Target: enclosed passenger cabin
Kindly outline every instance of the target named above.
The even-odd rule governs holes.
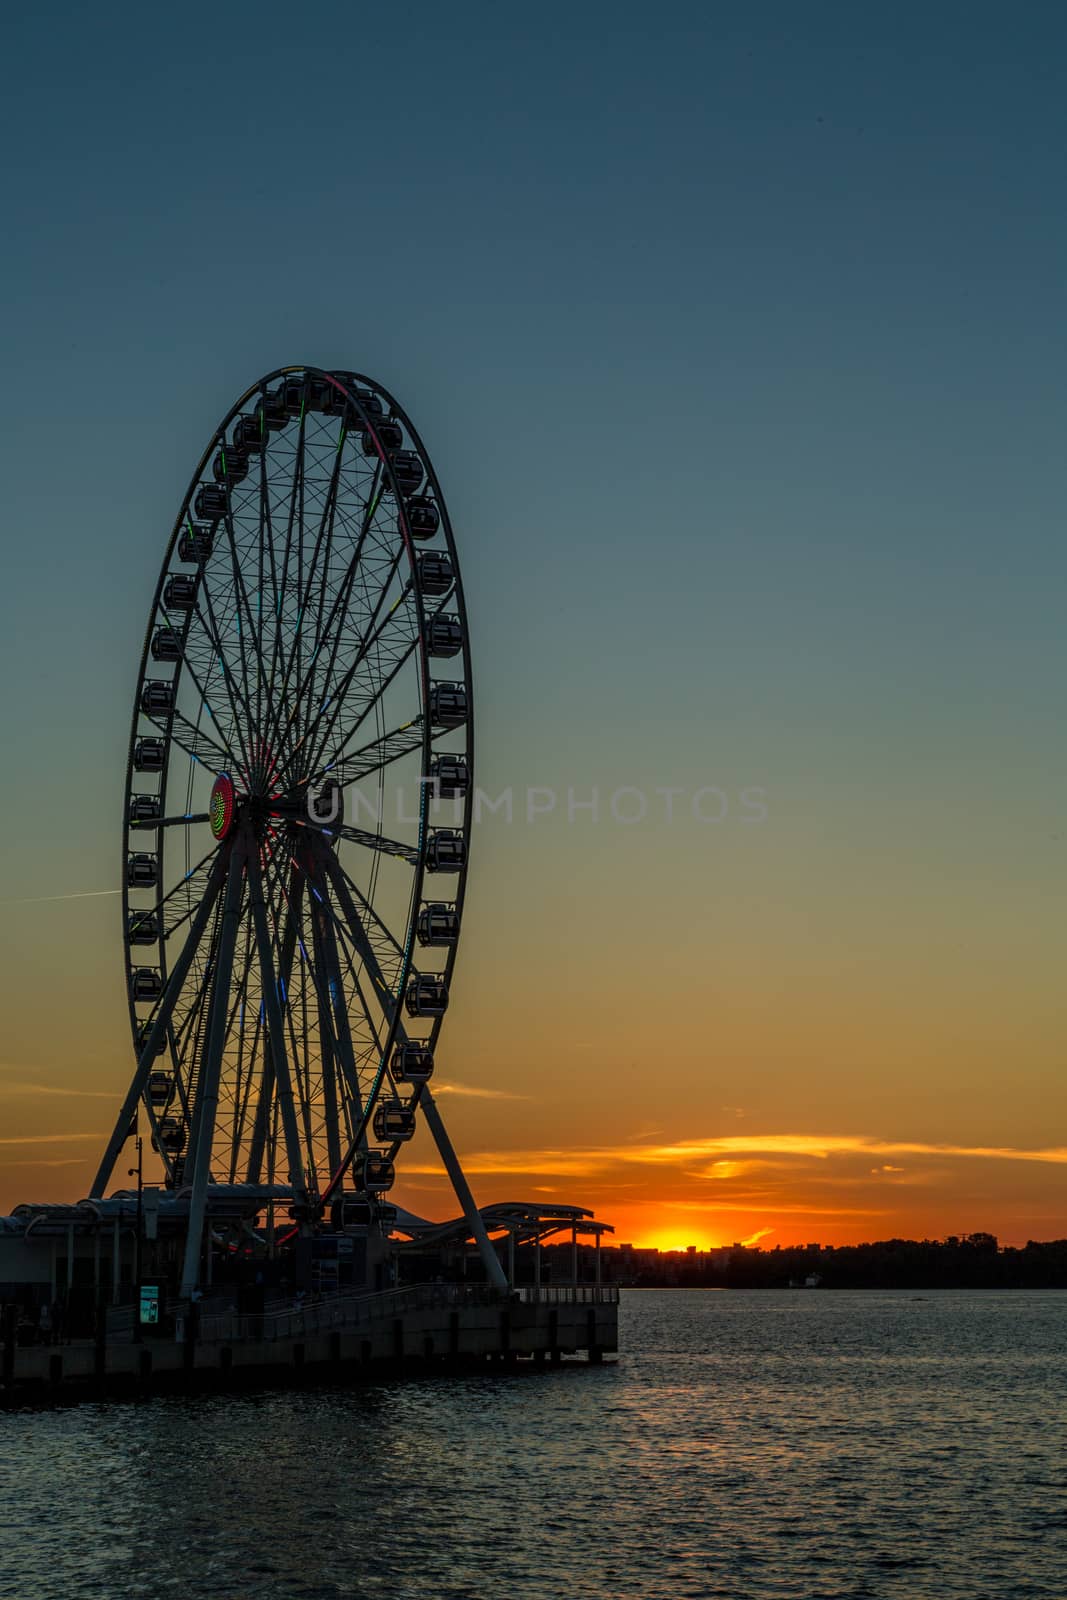
[[[132,997],[135,1002],[154,1002],[161,997],[163,989],[162,977],[158,968],[138,967],[133,969],[130,980],[130,988]]]
[[[158,772],[163,769],[165,757],[165,745],[163,740],[158,738],[140,738],[135,743],[133,755],[133,767],[136,772]]]
[[[422,483],[425,473],[422,461],[417,452],[406,450],[399,450],[390,458],[400,493],[406,497],[418,490]]]
[[[288,377],[283,380],[275,394],[279,405],[289,417],[298,418],[303,410],[305,401],[305,383],[302,377]]]
[[[176,630],[164,627],[156,630],[153,636],[151,647],[152,658],[158,662],[175,662],[181,659],[182,653],[182,642],[181,637]]]
[[[399,1101],[394,1100],[377,1105],[373,1119],[373,1132],[376,1139],[383,1143],[403,1142],[408,1140],[414,1135],[416,1120],[414,1110]]]
[[[137,793],[130,796],[128,817],[131,823],[146,823],[158,820],[161,816],[161,799],[157,795]]]
[[[135,1046],[138,1062],[144,1053],[153,1025],[152,1019],[147,1019],[138,1025],[135,1041]],[[161,1057],[166,1047],[166,1034],[165,1029],[160,1038],[152,1055]]]
[[[175,684],[168,680],[148,680],[143,685],[140,702],[140,708],[147,716],[160,717],[168,716],[175,706]]]
[[[392,1187],[395,1180],[395,1171],[393,1162],[387,1156],[375,1151],[368,1151],[359,1157],[354,1165],[354,1175],[357,1187],[364,1192],[369,1194],[386,1192]]]
[[[364,430],[361,437],[361,448],[364,455],[371,457],[381,454],[380,449],[390,453],[400,450],[403,443],[403,433],[399,425],[392,421],[383,420],[375,424],[376,439],[374,434]]]
[[[325,378],[309,378],[307,384],[308,408],[332,416],[343,415],[348,403],[347,396],[338,382],[332,382]]]
[[[158,1110],[166,1107],[172,1097],[173,1089],[173,1079],[167,1071],[154,1071],[149,1074],[147,1089],[149,1102],[153,1108]]]
[[[197,581],[195,577],[184,574],[176,574],[169,577],[163,592],[163,605],[168,610],[192,610],[196,603]]]
[[[466,755],[443,753],[431,759],[429,776],[431,780],[433,795],[445,798],[461,797],[466,795],[469,789],[470,775]]]
[[[151,853],[130,853],[127,858],[126,878],[127,886],[131,888],[149,889],[155,887],[159,880],[158,855]]]
[[[426,540],[432,538],[440,525],[440,517],[437,505],[426,496],[415,496],[407,499],[405,507],[408,525],[412,538],[419,540]]]
[[[418,1041],[407,1040],[395,1046],[391,1060],[392,1076],[396,1082],[414,1085],[420,1085],[429,1081],[434,1072],[434,1059],[432,1049],[427,1045]]]
[[[416,559],[416,576],[418,585],[423,595],[442,596],[453,587],[454,574],[451,561],[447,553],[436,551],[425,551],[419,553]]]
[[[259,408],[263,422],[269,431],[280,431],[288,425],[290,414],[284,400],[283,384],[277,388],[267,392]]]
[[[429,698],[429,710],[431,725],[438,727],[457,727],[467,720],[468,704],[466,685],[461,682],[441,682],[431,683]]]
[[[430,619],[427,626],[426,640],[428,653],[432,657],[450,658],[461,652],[463,645],[463,629],[459,616],[444,614],[437,614]]]
[[[447,983],[439,974],[415,973],[410,977],[405,996],[405,1001],[409,1014],[414,1017],[431,1017],[442,1016],[447,1009],[449,997]]]
[[[196,518],[215,523],[224,517],[228,511],[229,499],[227,490],[223,485],[213,484],[211,485],[202,485],[198,490],[194,500],[194,514]]]
[[[234,423],[231,436],[233,449],[249,457],[253,454],[258,454],[263,440],[266,436],[264,421],[260,409],[252,415],[239,417]],[[279,424],[283,427],[288,420],[287,415]]]
[[[211,557],[213,546],[213,531],[210,525],[194,524],[191,528],[187,525],[179,537],[178,548],[179,558],[183,561],[200,563],[205,562]]]
[[[158,942],[159,934],[159,922],[154,910],[132,911],[127,915],[127,937],[130,944],[136,946],[152,945]]]
[[[186,1142],[186,1132],[182,1120],[176,1117],[169,1116],[163,1118],[159,1125],[158,1141],[153,1137],[153,1148],[157,1149],[161,1148],[169,1154],[177,1154],[181,1152]]]
[[[213,461],[213,475],[220,484],[236,484],[247,476],[249,469],[249,458],[247,450],[231,445],[223,445],[216,454]]]
[[[374,1214],[369,1200],[346,1195],[334,1201],[330,1209],[331,1226],[336,1231],[367,1227],[371,1224]]]
[[[280,393],[278,389],[268,392],[257,408],[257,412],[268,433],[279,432],[287,427],[290,419],[288,411],[280,397]]]
[[[422,906],[417,919],[417,936],[421,945],[430,947],[449,946],[457,942],[459,934],[459,917],[455,904],[432,902]]]
[[[431,830],[427,847],[426,868],[430,873],[456,872],[466,865],[466,846],[463,834],[455,830],[440,828]]]
[[[382,403],[378,395],[366,389],[358,388],[353,391],[355,398],[368,418],[377,426],[379,420],[384,417],[384,413]],[[351,424],[354,429],[361,429],[361,420],[357,415]]]

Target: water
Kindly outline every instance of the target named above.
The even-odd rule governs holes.
[[[200,1600],[524,1600],[717,1597],[727,1600],[1014,1600],[1014,1596],[1067,1598],[1067,1296],[1052,1293],[890,1294],[628,1291],[621,1306],[622,1359],[613,1365],[221,1397],[159,1400],[0,1416],[0,1596],[14,1600]]]

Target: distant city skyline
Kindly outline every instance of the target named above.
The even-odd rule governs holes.
[[[1007,1243],[1067,1236],[1064,1040],[1063,361],[1067,21],[1058,7],[767,8],[741,14],[684,3],[655,16],[632,4],[537,19],[484,5],[333,14],[329,30],[289,29],[287,9],[267,0],[253,34],[237,13],[86,11],[66,3],[9,17],[3,200],[5,575],[0,601],[6,779],[0,1054],[0,1204],[83,1196],[131,1071],[117,896],[125,744],[151,591],[187,480],[226,407],[263,372],[285,360],[359,367],[395,391],[425,437],[451,508],[471,614],[478,786],[514,811],[486,808],[474,841],[463,937],[434,1085],[479,1200],[550,1199],[590,1206],[636,1244],[802,1243],[991,1231]],[[396,1198],[418,1213],[457,1214],[431,1143],[421,1132],[400,1162]]]

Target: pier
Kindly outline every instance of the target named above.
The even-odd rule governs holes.
[[[157,1329],[144,1329],[135,1319],[134,1308],[121,1307],[104,1315],[98,1337],[72,1339],[63,1343],[19,1346],[11,1318],[3,1340],[0,1403],[9,1406],[92,1397],[102,1392],[145,1394],[157,1389],[287,1382],[297,1380],[347,1381],[403,1372],[414,1374],[460,1365],[555,1363],[579,1356],[596,1365],[617,1350],[618,1290],[611,1286],[523,1287],[505,1295],[487,1286],[419,1284],[383,1292],[332,1297],[301,1305],[276,1306],[254,1315],[237,1311],[232,1301],[181,1302]]]

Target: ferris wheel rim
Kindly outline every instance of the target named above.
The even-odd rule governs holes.
[[[453,571],[453,584],[447,600],[458,613],[462,636],[461,655],[468,713],[462,727],[463,751],[469,780],[473,778],[473,716],[469,624],[453,529],[440,481],[430,457],[408,414],[382,385],[360,374],[311,366],[291,365],[274,369],[252,385],[232,405],[212,433],[188,485],[166,546],[149,613],[140,659],[128,745],[123,826],[123,862],[122,897],[124,959],[131,1030],[135,1041],[146,1019],[139,1017],[132,976],[139,965],[131,938],[131,916],[148,916],[148,912],[131,910],[128,867],[137,835],[154,837],[160,864],[166,855],[166,827],[173,825],[188,836],[191,826],[209,822],[209,816],[194,812],[159,820],[157,826],[138,827],[132,818],[132,805],[138,773],[134,763],[139,737],[145,739],[143,700],[152,665],[150,656],[165,589],[184,530],[192,526],[191,507],[195,496],[204,485],[212,455],[225,450],[234,424],[257,399],[265,406],[270,386],[298,376],[304,384],[326,383],[338,391],[342,405],[366,425],[363,432],[377,441],[381,473],[388,479],[406,559],[417,620],[417,639],[414,648],[421,691],[421,771],[424,779],[429,775],[437,737],[430,719],[430,657],[427,645],[427,614],[421,587],[415,580],[417,555],[408,520],[407,497],[399,483],[390,451],[378,441],[374,417],[365,407],[366,395],[376,397],[407,434],[420,461],[440,517],[440,534]],[[394,997],[395,1014],[382,1050],[382,1059],[374,1089],[365,1109],[364,1129],[379,1097],[389,1054],[402,1027],[402,1002],[409,972],[413,970],[416,923],[424,898],[429,830],[426,819],[430,796],[426,783],[421,783],[418,858],[414,864],[409,911],[404,937],[405,952],[401,982]],[[473,790],[469,782],[462,809],[462,861],[451,898],[461,930],[471,838]],[[210,827],[204,829],[206,849],[187,878],[201,872],[210,881],[224,853],[232,866],[233,846],[227,852],[225,836],[212,838]],[[165,986],[169,978],[167,934],[161,914],[169,895],[164,893],[164,877],[161,864],[155,907],[159,922],[158,951],[160,982]],[[166,795],[174,746],[170,731],[163,735],[164,763],[159,772],[159,796]],[[445,950],[440,974],[446,987],[450,986],[458,949],[459,933]],[[434,1051],[444,1016],[433,1016],[423,1042]],[[244,762],[243,777],[251,783],[254,767],[248,746],[240,752]],[[177,686],[184,670],[189,666],[184,657],[176,663],[172,682]],[[144,1102],[154,1134],[160,1130],[146,1094]],[[265,463],[269,441],[264,421],[262,459]],[[416,1085],[410,1101],[417,1108],[422,1085]],[[205,574],[206,561],[197,566],[198,580]],[[233,757],[237,752],[220,749],[218,753]],[[240,720],[234,711],[234,727],[240,729]],[[225,768],[230,784],[235,785],[234,776]],[[161,1148],[168,1174],[171,1168]],[[185,1116],[190,1117],[189,1105],[184,1106]],[[336,1185],[336,1176],[325,1193]],[[173,1055],[173,1037],[168,1042]],[[382,851],[375,853],[376,865]]]

